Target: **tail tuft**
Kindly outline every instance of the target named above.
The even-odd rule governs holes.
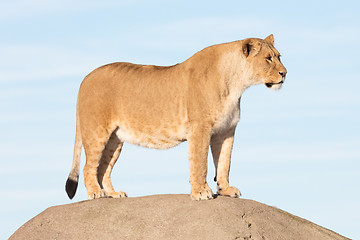
[[[70,173],[66,183],[65,189],[69,198],[72,199],[74,196],[76,192],[78,184],[79,174],[80,160],[82,145],[82,141],[81,137],[79,121],[78,110],[76,112],[76,131],[74,148],[74,152],[72,165]]]
[[[74,180],[69,177],[67,180],[65,188],[68,196],[71,200],[73,198],[76,192],[78,184],[78,181],[76,180]]]

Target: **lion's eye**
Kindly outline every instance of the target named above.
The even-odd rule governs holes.
[[[269,57],[266,57],[266,59],[268,62],[272,62],[273,60],[271,56],[267,56]]]

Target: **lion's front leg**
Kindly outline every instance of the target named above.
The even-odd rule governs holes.
[[[234,137],[235,131],[235,127],[225,132],[214,135],[211,139],[211,148],[215,166],[216,170],[216,175],[215,179],[217,182],[217,194],[225,196],[234,197],[239,197],[241,194],[239,190],[235,187],[229,187],[229,175],[231,158],[231,154],[233,146]]]
[[[210,143],[210,133],[207,129],[201,128],[194,128],[193,132],[192,132],[188,138],[188,149],[189,161],[190,173],[191,195],[192,200],[205,200],[212,199],[213,195],[212,191],[208,185],[206,181],[207,171],[207,161],[208,151]]]

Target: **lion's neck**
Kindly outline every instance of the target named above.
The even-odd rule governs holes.
[[[238,53],[234,53],[233,50],[222,55],[219,61],[218,70],[221,73],[218,75],[223,76],[222,82],[223,80],[224,85],[227,89],[225,90],[228,91],[228,98],[232,100],[235,104],[239,100],[244,91],[252,85],[252,78],[251,69],[247,66],[245,58],[240,57]]]

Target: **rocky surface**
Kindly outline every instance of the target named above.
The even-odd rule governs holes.
[[[221,197],[207,201],[192,201],[188,195],[154,195],[143,197],[120,199],[105,198],[88,201],[84,201],[66,205],[50,207],[23,225],[9,239],[13,239],[98,239],[235,239],[314,239],[318,240],[325,239],[347,239],[339,234],[281,210],[252,200]]]

